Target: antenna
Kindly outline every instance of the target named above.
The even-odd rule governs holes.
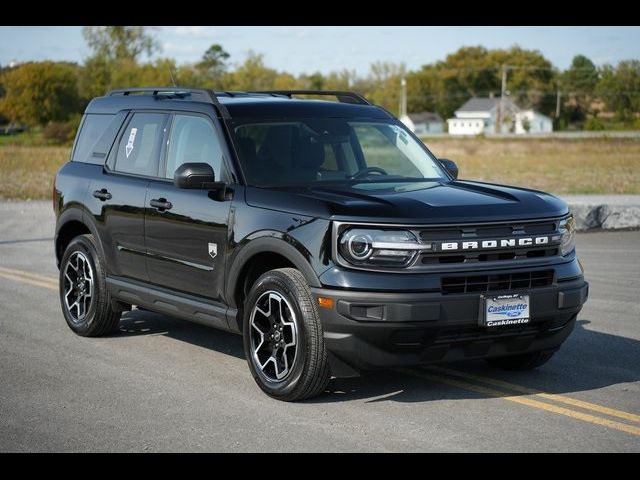
[[[174,76],[173,76],[171,67],[168,67],[169,72],[172,84],[173,87],[177,87],[177,85],[175,81]]]

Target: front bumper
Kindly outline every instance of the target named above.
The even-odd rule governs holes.
[[[338,376],[352,376],[361,370],[365,370],[476,358],[484,358],[552,349],[557,349],[572,331],[577,315],[588,297],[588,285],[581,276],[568,281],[557,282],[550,286],[529,290],[531,319],[528,324],[503,327],[480,327],[478,321],[480,306],[480,294],[443,294],[439,292],[387,293],[343,290],[326,288],[312,288],[314,295],[334,299],[334,308],[319,308],[327,348],[329,352],[333,375]]]

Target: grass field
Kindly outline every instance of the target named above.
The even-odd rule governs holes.
[[[510,184],[549,191],[556,194],[579,193],[613,193],[640,194],[640,139],[531,139],[433,138],[424,141],[437,156],[457,161],[460,171],[460,178]],[[0,199],[33,199],[50,198],[53,178],[57,170],[68,158],[70,147],[40,146],[0,143]]]
[[[38,199],[51,198],[52,192],[52,183],[55,175],[60,166],[69,158],[70,147],[11,145],[0,145],[0,199]]]
[[[430,150],[440,158],[449,158],[458,164],[460,178],[507,184],[548,191],[555,194],[604,194],[608,193],[625,194],[640,194],[640,140],[623,138],[571,139],[532,139],[434,138],[424,140]]]

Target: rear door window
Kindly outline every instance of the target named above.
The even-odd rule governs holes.
[[[115,171],[143,176],[157,176],[159,165],[159,152],[164,129],[168,115],[159,113],[135,113],[123,133],[119,141],[115,167]]]

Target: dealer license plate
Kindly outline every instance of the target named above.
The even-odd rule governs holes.
[[[481,326],[491,327],[524,324],[529,322],[530,318],[530,308],[529,295],[517,294],[508,294],[510,295],[487,296],[482,297],[480,321]]]

